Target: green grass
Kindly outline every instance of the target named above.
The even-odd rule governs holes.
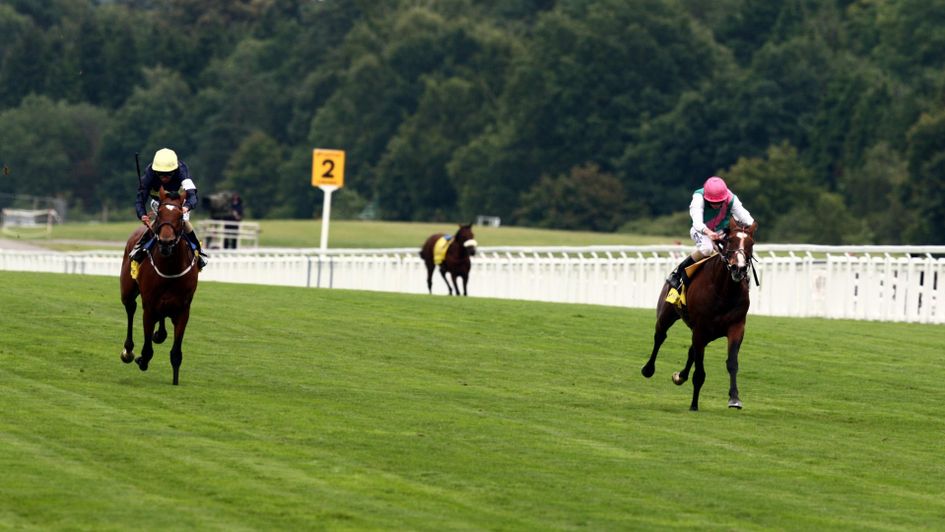
[[[458,225],[450,223],[422,223],[337,220],[330,223],[329,246],[333,248],[383,248],[420,247],[429,235],[439,232],[454,233]],[[666,237],[538,229],[514,227],[475,227],[476,237],[481,246],[570,246],[672,244],[676,239]],[[259,245],[266,247],[320,247],[321,222],[314,220],[264,220],[260,222],[261,229]],[[138,225],[132,221],[111,223],[73,223],[54,226],[51,240],[77,240],[113,242],[112,247],[118,248]],[[29,242],[63,251],[68,251],[93,248],[103,248],[102,244],[62,243],[46,243],[46,239],[34,239]]]
[[[945,522],[945,462],[942,458],[942,348],[945,332],[942,326],[750,317],[741,359],[742,411],[728,410],[724,344],[710,344],[700,413],[688,412],[692,386],[673,387],[668,376],[683,365],[689,335],[681,323],[671,330],[652,380],[638,374],[651,346],[654,312],[597,306],[205,283],[199,286],[184,346],[181,386],[173,387],[165,342],[146,374],[118,360],[125,327],[116,278],[0,272],[0,528],[103,530],[154,529],[269,529],[561,530],[668,529],[714,530],[937,529]]]

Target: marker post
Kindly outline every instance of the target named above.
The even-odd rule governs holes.
[[[344,150],[324,149],[315,148],[313,152],[312,185],[321,189],[324,193],[320,245],[320,250],[323,256],[327,248],[329,230],[331,203],[331,197],[333,192],[343,187],[344,183],[345,154]]]

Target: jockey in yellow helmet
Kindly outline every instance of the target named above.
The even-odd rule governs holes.
[[[207,260],[200,243],[189,220],[189,214],[197,205],[197,189],[186,164],[178,159],[177,155],[172,149],[162,148],[155,153],[153,161],[146,169],[140,179],[136,200],[136,211],[140,220],[150,227],[151,213],[159,200],[159,191],[162,187],[167,192],[179,192],[182,188],[187,194],[184,206],[184,234],[197,255],[198,265],[201,270],[206,266]],[[154,242],[154,237],[149,233],[145,233],[129,254],[132,259],[140,263]]]

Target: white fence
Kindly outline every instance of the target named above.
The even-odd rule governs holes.
[[[839,318],[930,323],[945,323],[945,246],[838,246],[756,245],[760,287],[752,286],[751,313],[762,315]],[[575,248],[481,248],[473,260],[469,291],[472,296],[653,308],[666,275],[690,249],[679,246],[598,246]],[[202,280],[211,281],[417,293],[427,293],[426,271],[416,248],[373,250],[329,250],[323,255],[316,249],[266,249],[215,251],[209,267],[201,275]],[[67,253],[0,250],[0,270],[34,271],[117,276],[121,260],[120,252],[71,252]],[[434,294],[446,294],[446,288],[438,272],[434,273]]]
[[[260,229],[260,224],[256,222],[233,221],[223,220],[201,220],[196,223],[199,234],[203,235],[204,245],[208,250],[227,249],[242,249],[248,247],[257,248]]]

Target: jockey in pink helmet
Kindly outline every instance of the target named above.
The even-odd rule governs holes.
[[[710,255],[715,251],[716,241],[722,238],[728,228],[730,216],[740,223],[751,226],[755,221],[750,214],[743,206],[738,197],[731,192],[721,177],[714,176],[707,179],[702,187],[693,193],[689,209],[692,222],[690,234],[697,248],[680,263],[667,279],[669,286],[679,294],[689,281],[685,268]]]

